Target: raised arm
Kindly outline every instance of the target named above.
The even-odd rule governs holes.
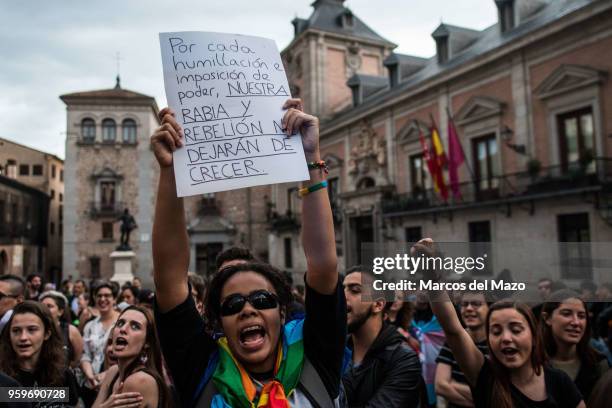
[[[445,333],[446,340],[469,384],[475,387],[478,377],[478,375],[484,363],[484,355],[480,351],[468,333],[462,326],[458,316],[446,291],[430,291],[429,296],[431,307]],[[433,240],[426,238],[421,240],[413,246],[411,253],[414,254],[422,253],[428,256],[432,256],[436,253]],[[437,279],[435,276],[425,277],[426,278]]]
[[[173,166],[173,159],[172,152],[182,145],[181,129],[175,119],[174,114],[170,109],[166,108],[158,112],[162,124],[151,138],[151,146],[160,167],[160,173],[153,229],[152,243],[154,267],[154,279],[156,291],[156,301],[161,311],[166,312],[177,306],[187,298],[188,293],[187,276],[189,264],[189,247],[183,202],[182,198],[177,198]]]
[[[302,200],[302,242],[307,263],[306,281],[311,288],[322,294],[331,294],[335,291],[338,279],[336,246],[332,214],[327,189],[322,188],[304,196]],[[283,124],[288,135],[298,131],[302,134],[303,145],[307,163],[321,161],[319,146],[319,123],[318,118],[304,113],[301,99],[289,99],[284,106],[287,111],[283,119]],[[302,187],[313,186],[325,180],[325,174],[321,169],[310,170],[310,180],[304,182]]]

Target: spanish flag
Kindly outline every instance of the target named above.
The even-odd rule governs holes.
[[[437,127],[432,116],[431,118],[432,122],[431,129],[431,141],[433,146],[432,169],[432,176],[437,190],[440,194],[444,201],[448,201],[448,190],[444,178],[444,169],[446,166],[448,161],[441,141]]]

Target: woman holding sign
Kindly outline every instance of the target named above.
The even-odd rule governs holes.
[[[184,406],[213,407],[332,407],[337,406],[346,334],[346,306],[337,271],[337,262],[332,215],[326,188],[324,163],[320,161],[318,119],[303,112],[300,99],[289,99],[284,105],[285,113],[282,123],[287,135],[301,133],[311,178],[299,192],[302,199],[302,239],[308,267],[306,275],[306,318],[286,323],[286,310],[291,298],[289,287],[279,271],[265,263],[250,263],[230,266],[219,271],[211,280],[205,307],[208,319],[222,329],[225,335],[216,341],[206,333],[204,322],[198,313],[188,286],[189,246],[182,199],[176,197],[172,152],[183,145],[181,129],[170,109],[163,109],[159,115],[162,125],[151,138],[151,145],[160,167],[160,176],[153,233],[154,276],[156,288],[156,319],[163,351],[176,387]]]
[[[536,319],[527,305],[509,300],[504,300],[494,303],[489,309],[485,323],[490,356],[485,358],[461,323],[454,307],[445,291],[430,291],[430,300],[432,309],[444,331],[447,342],[467,380],[472,392],[474,407],[479,408],[489,407],[504,408],[528,408],[535,407],[584,408],[585,404],[580,393],[566,374],[549,366],[546,361],[542,338],[538,329]],[[412,254],[436,255],[433,241],[429,239],[423,239],[413,246]],[[437,280],[438,276],[432,276]]]

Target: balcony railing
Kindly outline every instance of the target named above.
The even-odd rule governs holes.
[[[295,230],[300,228],[300,224],[297,217],[295,213],[288,211],[282,215],[275,212],[272,213],[272,217],[269,221],[270,229],[278,232]]]
[[[110,203],[102,202],[90,202],[90,213],[92,217],[117,217],[123,212],[126,207],[124,202],[114,202]]]
[[[459,184],[460,197],[454,198],[448,185],[449,198],[446,202],[434,189],[418,189],[410,193],[397,194],[389,200],[383,201],[382,206],[383,212],[387,214],[423,211],[446,207],[451,208],[475,205],[513,198],[544,196],[605,185],[612,183],[612,158],[599,158],[589,163],[572,163],[567,166],[554,166],[543,168],[536,172],[522,172],[503,175],[483,180],[475,180]]]

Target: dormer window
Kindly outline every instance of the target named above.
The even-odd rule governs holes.
[[[342,14],[341,19],[341,24],[343,28],[353,28],[354,24],[354,18],[353,13],[347,10]]]
[[[496,4],[498,9],[498,15],[501,32],[503,33],[507,32],[511,30],[515,27],[515,15],[514,11],[515,7],[515,0],[496,0]]]
[[[449,59],[449,55],[448,36],[444,36],[436,39],[437,59],[440,64],[446,63]]]

